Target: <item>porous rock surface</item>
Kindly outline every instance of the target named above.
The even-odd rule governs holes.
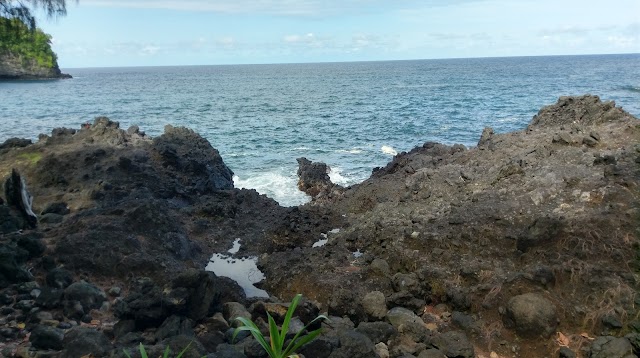
[[[321,176],[325,190],[310,204],[287,209],[252,190],[234,189],[231,171],[211,144],[192,130],[167,126],[163,135],[151,139],[136,127],[125,130],[104,116],[79,129],[57,128],[32,144],[16,138],[0,145],[0,177],[7,178],[14,168],[25,180],[38,220],[34,229],[13,203],[0,202],[0,356],[122,356],[122,348],[134,353],[142,341],[152,357],[160,355],[168,345],[175,353],[193,341],[185,357],[258,357],[264,354],[246,331],[232,339],[235,313],[250,317],[266,332],[267,312],[281,322],[289,300],[298,292],[304,295],[292,326],[301,327],[322,312],[331,319],[313,326],[323,328],[323,335],[301,350],[305,357],[519,357],[564,356],[627,356],[639,353],[637,292],[640,209],[640,122],[610,102],[603,102],[595,96],[563,97],[556,104],[543,108],[524,131],[500,134],[486,128],[476,148],[428,143],[399,155],[361,184],[337,190]],[[211,254],[228,252],[237,237],[243,244],[235,258],[254,255],[267,279],[260,284],[272,297],[249,299],[234,281],[202,270]],[[524,297],[535,297],[537,303],[520,311],[515,304]],[[325,246],[313,246],[320,239],[327,239]]]

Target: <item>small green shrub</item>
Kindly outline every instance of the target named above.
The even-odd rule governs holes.
[[[235,329],[232,340],[232,342],[240,331],[249,331],[262,347],[270,358],[277,358],[298,357],[295,353],[299,348],[315,339],[321,333],[321,329],[314,330],[306,335],[302,336],[303,332],[311,325],[319,320],[328,319],[323,315],[318,316],[309,323],[300,331],[296,334],[289,344],[285,348],[285,340],[293,314],[302,296],[301,294],[297,294],[293,299],[287,311],[280,331],[271,315],[267,312],[269,327],[269,343],[254,322],[249,319],[241,317],[235,318],[244,325]]]
[[[142,358],[148,358],[148,356],[145,349],[143,344],[141,342],[139,345],[139,350]],[[190,343],[175,357],[177,358],[181,358],[185,352],[189,349],[191,343]],[[168,345],[165,350],[162,358],[169,358],[170,351],[170,347]],[[123,350],[126,357],[131,358],[131,355],[125,350]]]

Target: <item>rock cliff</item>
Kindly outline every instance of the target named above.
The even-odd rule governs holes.
[[[15,80],[48,79],[60,79],[71,78],[70,75],[61,73],[61,71],[58,66],[57,61],[54,61],[54,66],[50,67],[41,65],[35,60],[17,56],[7,51],[0,51],[0,80],[4,79]]]

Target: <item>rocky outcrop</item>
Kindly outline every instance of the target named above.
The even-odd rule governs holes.
[[[62,73],[59,68],[57,62],[55,62],[53,67],[43,66],[39,64],[33,59],[23,58],[22,56],[18,56],[6,51],[0,51],[0,80],[23,80],[46,79],[64,79],[71,78],[70,75]]]
[[[524,131],[500,134],[486,128],[476,148],[430,142],[399,155],[361,184],[348,188],[320,190],[311,204],[288,209],[253,191],[233,188],[231,171],[210,143],[190,129],[169,127],[158,138],[149,138],[135,126],[126,131],[104,116],[79,129],[58,128],[32,144],[15,139],[0,146],[0,177],[7,178],[15,168],[28,186],[39,225],[30,230],[12,200],[0,200],[0,239],[0,333],[7,343],[0,348],[0,355],[26,354],[27,349],[60,351],[63,356],[120,354],[123,348],[133,353],[143,341],[150,356],[159,356],[168,345],[175,353],[193,341],[188,356],[263,357],[257,342],[245,331],[232,340],[236,316],[251,317],[262,330],[267,328],[267,313],[280,322],[287,309],[286,299],[301,292],[307,300],[297,308],[292,326],[300,328],[320,313],[330,316],[320,337],[301,350],[305,357],[436,357],[555,356],[634,356],[640,351],[637,293],[640,288],[637,280],[640,212],[640,122],[614,105],[593,96],[563,98],[541,111]],[[248,298],[234,281],[201,270],[212,253],[226,253],[237,238],[243,244],[231,261],[254,255],[267,278],[258,284],[273,296],[265,299]],[[301,175],[308,188],[330,188],[325,166],[301,160]]]

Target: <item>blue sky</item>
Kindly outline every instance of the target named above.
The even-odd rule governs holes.
[[[78,4],[68,0],[68,16],[53,20],[41,19],[40,27],[53,36],[53,45],[62,68],[88,67],[182,65],[391,60],[472,57],[629,53],[640,53],[640,0],[610,0],[606,2],[589,0],[289,0],[79,0]]]

